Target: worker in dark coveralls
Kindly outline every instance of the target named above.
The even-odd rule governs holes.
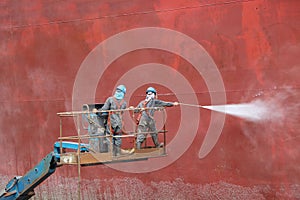
[[[158,135],[154,118],[154,114],[155,110],[154,109],[150,109],[148,108],[157,107],[169,107],[178,105],[178,102],[173,102],[175,103],[162,101],[157,99],[157,92],[154,87],[149,87],[146,91],[146,99],[140,102],[137,107],[138,109],[135,110],[135,112],[140,112],[140,115],[137,120],[138,125],[136,143],[136,148],[140,150],[142,144],[146,138],[146,133],[144,132],[150,132],[153,142],[156,148],[158,147],[162,147],[163,143],[160,144],[158,140]]]
[[[116,89],[114,95],[108,98],[107,99],[101,110],[111,110],[126,109],[127,105],[126,101],[124,99],[126,92],[126,87],[123,85],[119,85]],[[106,130],[107,134],[111,134],[114,136],[121,136],[122,134],[122,127],[123,129],[122,122],[122,116],[123,112],[119,111],[114,111],[116,112],[111,112],[108,120],[108,124]],[[122,141],[121,137],[113,137],[112,141],[113,143],[113,155],[116,156],[123,154],[132,153],[131,151],[122,150],[121,147]]]

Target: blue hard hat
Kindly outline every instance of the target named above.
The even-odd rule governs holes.
[[[123,85],[119,85],[119,87],[118,85],[116,89],[122,91],[125,95],[126,91],[126,87]]]
[[[156,88],[150,87],[148,87],[146,91],[146,93],[151,92],[155,93],[156,95],[157,91],[154,89]]]

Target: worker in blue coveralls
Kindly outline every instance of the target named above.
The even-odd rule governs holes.
[[[138,117],[137,121],[138,127],[137,131],[136,146],[137,149],[141,149],[141,145],[144,141],[146,138],[146,132],[150,132],[153,142],[156,148],[164,146],[162,142],[161,145],[158,140],[158,135],[156,127],[154,118],[154,114],[155,110],[154,109],[150,109],[148,108],[157,107],[169,107],[178,105],[178,102],[173,102],[175,103],[162,101],[157,99],[157,92],[155,88],[151,87],[149,87],[146,91],[146,98],[138,104],[137,108],[140,108],[135,110],[135,112],[140,112],[140,114]]]
[[[127,105],[126,101],[124,99],[126,92],[126,87],[123,85],[118,85],[114,94],[114,95],[108,98],[107,99],[101,110],[113,110],[126,109]],[[108,120],[108,124],[106,130],[107,134],[111,134],[114,136],[121,136],[122,134],[122,127],[123,129],[122,120],[122,116],[123,112],[121,111],[113,111],[115,112],[111,112]],[[133,153],[132,150],[128,151],[121,149],[122,140],[121,137],[113,137],[112,141],[113,143],[113,156],[117,156],[123,154],[128,154]]]

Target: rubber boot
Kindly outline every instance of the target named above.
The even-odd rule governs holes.
[[[120,147],[119,147],[115,145],[113,145],[113,156],[120,156],[121,152],[121,151]]]
[[[137,149],[141,149],[141,142],[136,142],[136,147]]]
[[[115,155],[116,157],[116,153],[117,154],[115,145],[113,145],[112,153],[114,157]]]
[[[153,134],[152,137],[153,142],[156,148],[159,148],[164,146],[164,144],[163,143],[159,143],[158,141],[158,137],[157,134]]]

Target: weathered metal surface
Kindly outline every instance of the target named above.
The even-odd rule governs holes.
[[[72,94],[76,75],[85,58],[97,45],[118,33],[136,28],[149,27],[160,27],[178,31],[187,35],[202,45],[216,63],[223,80],[228,103],[249,102],[256,98],[266,100],[276,98],[280,100],[279,108],[284,108],[286,115],[282,122],[252,123],[232,117],[227,117],[220,137],[213,149],[204,159],[199,159],[198,153],[210,124],[211,111],[200,110],[199,128],[189,147],[177,160],[160,169],[147,173],[128,173],[120,170],[112,169],[113,165],[106,165],[87,167],[81,170],[83,195],[85,199],[139,199],[143,198],[164,199],[299,199],[300,165],[299,142],[299,75],[300,71],[299,54],[300,1],[294,0],[267,1],[263,0],[231,1],[224,0],[136,1],[38,1],[33,2],[21,1],[2,1],[0,5],[0,31],[1,39],[0,58],[1,62],[0,85],[1,116],[0,121],[0,151],[6,154],[0,158],[1,185],[8,182],[10,176],[24,174],[52,149],[54,143],[59,135],[59,120],[55,113],[72,110]],[[81,97],[87,103],[102,102],[112,94],[116,82],[126,73],[136,66],[147,63],[160,63],[170,66],[190,81],[200,105],[207,105],[211,103],[210,92],[204,80],[191,63],[179,56],[163,50],[147,49],[139,49],[123,55],[110,64],[98,83],[96,98]],[[61,168],[36,191],[38,199],[77,199],[73,194],[77,189],[77,168],[71,166]],[[177,108],[167,110],[167,122],[169,133],[167,138],[170,142],[176,138],[182,112]],[[171,88],[156,84],[161,100],[174,101],[181,96],[189,100],[190,94],[184,93],[173,95]],[[141,85],[128,100],[130,105],[136,105],[143,98],[145,86]],[[181,147],[169,149],[167,157],[159,158],[161,163],[174,157]],[[137,74],[135,79],[151,79],[151,74]],[[178,80],[180,76],[175,72],[169,74],[166,79]],[[135,164],[144,168],[150,167],[148,161],[142,161]],[[195,116],[188,116],[184,121],[193,124]],[[188,143],[189,131],[181,140],[182,144]],[[193,53],[194,49],[183,48],[183,52]],[[86,88],[90,87],[90,78],[86,77]],[[76,130],[72,121],[67,126]],[[121,167],[124,163],[114,164]],[[160,42],[167,41],[163,37]]]

